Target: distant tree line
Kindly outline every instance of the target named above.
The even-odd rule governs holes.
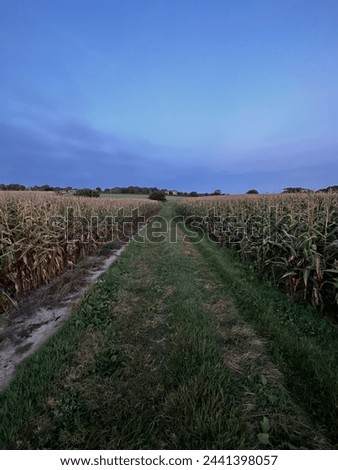
[[[23,191],[27,190],[38,191],[52,191],[56,192],[61,191],[71,191],[74,189],[70,186],[64,187],[44,185],[38,186],[37,185],[33,186],[27,186],[20,184],[14,183],[10,183],[12,184],[0,184],[0,190],[6,191]]]
[[[167,194],[174,194],[187,195],[188,193],[179,192],[174,190],[162,189],[155,187],[142,187],[136,186],[120,187],[116,186],[116,187],[102,189],[101,187],[96,187],[95,189],[83,188],[74,188],[70,186],[63,187],[57,186],[44,185],[26,186],[21,184],[15,183],[11,183],[9,184],[0,184],[0,190],[19,191],[31,190],[36,191],[50,191],[59,192],[64,191],[68,192],[73,191],[95,191],[99,193],[114,194],[141,194],[148,195],[154,192],[159,191],[163,191]]]
[[[326,188],[319,189],[317,190],[313,190],[300,187],[290,187],[284,188],[283,193],[318,193],[322,192],[327,193],[334,192],[338,192],[338,185],[333,185],[335,186],[329,186]]]
[[[108,194],[139,194],[148,195],[157,192],[163,192],[168,195],[178,195],[182,196],[184,195],[188,195],[188,193],[181,192],[174,190],[169,190],[165,188],[151,187],[143,187],[135,186],[121,187],[117,187],[101,189],[100,187],[95,188],[100,192]]]
[[[139,194],[148,195],[155,193],[162,192],[166,195],[174,195],[186,197],[215,196],[224,195],[219,188],[210,193],[205,192],[201,193],[196,191],[186,192],[166,189],[155,187],[125,186],[114,186],[116,187],[102,189],[101,187],[96,187],[95,189],[85,188],[74,188],[70,186],[65,187],[45,185],[26,186],[18,183],[11,183],[9,184],[0,184],[0,191],[23,191],[27,190],[38,191],[52,191],[60,194],[69,193],[77,195],[83,195],[91,197],[98,197],[101,193],[108,194]],[[282,193],[299,193],[324,192],[322,193],[338,192],[338,185],[333,185],[326,188],[316,190],[312,190],[300,187],[288,187],[283,189]],[[246,194],[259,194],[256,189],[250,189]]]
[[[5,190],[17,191],[21,191],[26,190],[26,187],[24,185],[18,184],[12,183],[14,184],[7,184],[9,185],[4,184],[0,184],[0,190],[7,191]]]

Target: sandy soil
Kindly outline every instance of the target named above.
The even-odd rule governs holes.
[[[107,256],[90,257],[80,263],[72,270],[64,272],[48,285],[42,286],[32,293],[26,294],[18,299],[18,308],[10,309],[0,317],[0,389],[4,388],[10,381],[14,375],[17,367],[21,362],[33,353],[53,334],[58,330],[71,313],[74,306],[80,301],[88,287],[96,281],[123,252],[127,245],[123,245],[119,250],[114,250]]]

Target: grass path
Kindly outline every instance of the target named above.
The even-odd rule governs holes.
[[[64,327],[21,367],[15,380],[0,396],[0,444],[4,448],[96,449],[100,448],[131,449],[333,448],[336,441],[337,357],[338,343],[336,330],[312,310],[294,306],[283,296],[251,278],[244,268],[211,243],[191,244],[182,227],[178,233],[177,243],[131,243],[126,252],[99,281]],[[171,206],[166,206],[161,215],[171,217]]]

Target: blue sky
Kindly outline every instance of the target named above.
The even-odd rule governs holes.
[[[0,183],[18,182],[26,185],[43,184],[82,187],[133,185],[167,187],[182,190],[212,191],[217,188],[230,193],[240,193],[255,188],[262,192],[276,192],[287,186],[318,188],[338,183],[338,0],[10,0],[0,0]]]

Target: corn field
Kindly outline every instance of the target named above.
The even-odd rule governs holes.
[[[282,288],[290,296],[311,304],[338,317],[338,195],[334,193],[329,194],[311,193],[310,194],[290,195],[286,194],[276,195],[221,196],[183,199],[179,204],[180,214],[197,224],[214,240],[222,245],[235,251],[243,261],[250,263],[257,270],[267,272],[273,283]]]
[[[125,232],[126,222],[135,228],[142,215],[146,218],[158,210],[159,202],[140,199],[93,199],[70,196],[59,196],[53,193],[2,191],[0,197],[0,312],[14,302],[17,294],[35,289],[40,285],[50,282],[55,276],[90,254],[94,254],[103,243],[111,242],[121,236],[122,228]]]

